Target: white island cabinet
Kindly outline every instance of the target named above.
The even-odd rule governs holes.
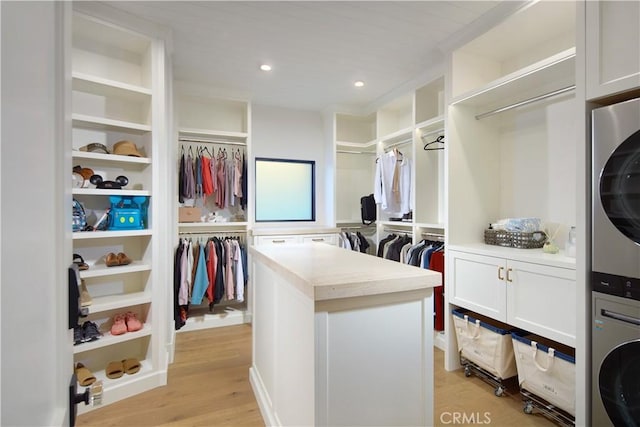
[[[251,383],[266,424],[298,426],[381,425],[433,425],[433,311],[432,288],[441,284],[441,274],[329,245],[307,244],[258,246],[251,248],[254,287],[253,310],[253,360],[250,372]]]

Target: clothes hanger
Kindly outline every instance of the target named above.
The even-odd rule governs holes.
[[[428,148],[430,146],[434,144],[444,144],[444,135],[440,135],[433,141],[426,143],[423,148],[426,151],[444,150],[444,147]]]

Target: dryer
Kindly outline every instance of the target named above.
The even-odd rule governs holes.
[[[592,238],[591,255],[592,271],[591,278],[592,300],[592,426],[640,426],[640,98],[592,110]]]

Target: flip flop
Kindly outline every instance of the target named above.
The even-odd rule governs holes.
[[[112,379],[116,379],[122,377],[124,374],[123,362],[119,361],[111,361],[107,366],[105,370],[105,371],[107,378]]]
[[[123,369],[124,367],[124,372],[130,375],[137,373],[140,370],[141,366],[140,362],[136,359],[134,358],[130,358],[122,361]]]
[[[73,263],[77,264],[79,270],[82,271],[89,269],[89,265],[85,262],[82,256],[78,254],[73,254]]]
[[[77,363],[75,370],[75,373],[78,381],[81,386],[88,386],[94,383],[96,379],[92,372],[81,363]]]

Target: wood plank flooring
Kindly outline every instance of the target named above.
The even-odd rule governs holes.
[[[169,367],[167,385],[79,416],[76,423],[77,427],[90,426],[258,426],[264,425],[248,379],[248,372],[251,361],[251,325],[241,325],[183,333],[177,334],[175,361]],[[456,417],[461,422],[466,416],[467,424],[472,417],[473,423],[495,426],[554,426],[552,422],[539,415],[527,415],[523,413],[521,400],[517,393],[499,398],[494,396],[492,387],[477,377],[466,378],[462,371],[446,372],[443,368],[443,352],[435,349],[435,383],[434,422],[436,426],[463,425],[459,422],[454,423]]]

